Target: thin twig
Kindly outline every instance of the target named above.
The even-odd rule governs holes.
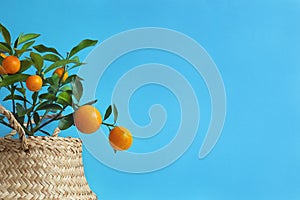
[[[0,123],[12,129],[14,128],[9,125],[11,124],[6,123],[6,122],[1,120]]]
[[[51,115],[47,115],[43,118],[46,119],[51,119],[57,116],[57,114],[49,114]],[[31,119],[30,122],[32,125],[35,124],[34,119]],[[61,115],[56,119],[60,119],[64,117],[65,116]],[[27,123],[23,123],[24,127],[25,126],[29,124],[29,120]],[[42,120],[42,116],[40,116],[40,120]]]
[[[15,105],[14,94],[15,88],[14,87],[14,83],[11,88],[12,101],[13,113],[15,117],[16,111]]]
[[[102,122],[102,124],[107,126],[114,127],[114,125],[113,124],[109,124],[104,122]]]
[[[34,131],[38,131],[45,126],[54,121],[57,120],[58,117],[61,116],[62,112],[64,111],[67,106],[64,106],[62,110],[54,117],[40,126]]]

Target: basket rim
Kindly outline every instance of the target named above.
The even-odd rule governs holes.
[[[68,137],[61,137],[41,136],[30,136],[26,138],[28,145],[28,150],[33,149],[46,149],[44,148],[51,149],[78,149],[81,153],[82,151],[82,141],[80,138]],[[7,151],[23,151],[20,139],[14,138],[5,138],[1,137],[0,140],[0,152]]]
[[[26,138],[27,140],[34,139],[41,139],[43,140],[47,138],[47,139],[50,138],[52,139],[50,140],[56,140],[54,139],[61,140],[68,140],[83,141],[79,138],[75,137],[69,137],[71,136],[66,137],[56,136],[58,137],[48,136],[27,136]],[[20,139],[18,138],[10,138],[0,137],[0,139],[9,140],[13,140],[20,141]]]

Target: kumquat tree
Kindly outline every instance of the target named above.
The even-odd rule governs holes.
[[[65,130],[74,125],[80,132],[89,134],[95,132],[102,125],[106,126],[110,132],[109,137],[109,141],[112,147],[116,151],[127,150],[132,144],[132,136],[129,130],[121,126],[117,126],[118,111],[115,105],[109,105],[106,110],[103,118],[97,108],[92,105],[96,103],[96,100],[82,104],[82,106],[80,100],[84,91],[82,83],[83,79],[76,74],[72,74],[72,70],[85,64],[80,60],[77,54],[84,49],[96,45],[98,41],[89,39],[83,40],[64,55],[54,48],[41,44],[36,44],[37,40],[40,35],[35,33],[21,34],[12,42],[11,35],[7,28],[0,24],[0,30],[4,39],[0,43],[0,99],[4,102],[11,102],[11,112],[15,118],[24,130],[27,136],[34,136],[38,131],[46,136],[51,136],[51,131],[47,130],[47,125],[53,122],[57,122],[59,130]],[[5,116],[0,114],[0,124],[8,127],[13,128],[9,122],[5,120]],[[113,116],[113,123],[104,122],[111,116]]]

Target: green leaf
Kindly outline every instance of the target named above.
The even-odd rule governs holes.
[[[86,64],[87,63],[78,63],[69,68],[69,70],[71,70],[75,68]]]
[[[35,40],[28,42],[23,45],[21,49],[27,49],[35,43]]]
[[[26,115],[27,114],[27,110],[25,110],[23,106],[19,103],[16,103],[16,107],[17,115],[20,117],[22,117]]]
[[[20,124],[24,124],[25,116],[26,115],[22,116],[16,116],[16,118],[19,123]],[[25,132],[28,132],[27,129],[24,129]]]
[[[45,60],[55,62],[61,59],[56,55],[54,54],[45,54],[43,57]]]
[[[20,56],[21,55],[26,52],[29,51],[31,51],[31,49],[19,49],[21,50],[15,49],[15,53],[19,58]]]
[[[15,100],[26,101],[26,102],[31,104],[28,100],[23,97],[19,95],[16,95],[12,96],[11,94],[7,96],[2,100],[5,101],[14,99]]]
[[[62,110],[62,107],[60,105],[51,103],[49,104],[42,104],[36,108],[36,111],[41,110],[46,110],[53,111]]]
[[[40,107],[44,107],[44,106],[49,104],[49,101],[42,101],[44,102],[40,102],[36,108],[35,110],[36,110]]]
[[[6,78],[8,75],[6,74],[4,74],[0,76],[0,83],[1,85],[2,80]],[[0,87],[1,87],[2,86],[0,86]]]
[[[45,84],[54,85],[52,78],[53,77],[48,77],[50,78],[46,78],[43,83]]]
[[[57,89],[58,91],[58,86],[52,85],[47,89],[49,93],[54,93],[52,94],[56,93]]]
[[[73,58],[72,56],[72,60],[74,60],[78,62],[79,64],[80,62],[80,60],[78,56],[74,56]]]
[[[36,125],[39,124],[40,120],[40,116],[39,116],[38,112],[34,112],[33,114],[33,118]]]
[[[7,76],[3,79],[2,80],[1,82],[0,80],[0,87],[8,86],[14,83],[21,81],[25,81],[30,75],[26,74],[15,74],[13,75]]]
[[[87,105],[91,105],[95,104],[98,100],[95,100],[88,102],[82,105],[82,106]]]
[[[98,41],[96,40],[91,40],[88,39],[81,41],[79,44],[72,49],[69,55],[70,58],[77,53],[82,50],[88,47],[96,45]]]
[[[54,53],[62,57],[61,55],[55,48],[47,47],[44,45],[41,44],[33,47],[36,51],[37,51],[41,53],[49,52]]]
[[[73,114],[68,114],[70,115],[67,115],[64,117],[59,121],[59,126],[58,124],[59,129],[64,130],[65,130],[72,126],[73,124],[74,126],[74,123]]]
[[[30,68],[31,67],[33,63],[31,61],[27,60],[21,60],[21,68],[19,72],[23,72]]]
[[[68,85],[64,85],[66,86],[63,86],[60,90],[64,92],[69,92],[67,93],[72,94],[72,88]]]
[[[76,98],[77,102],[79,102],[82,96],[83,92],[83,86],[79,78],[76,77],[72,83],[72,88],[74,97]]]
[[[114,125],[117,121],[118,115],[118,111],[116,106],[117,105],[113,104],[113,109],[114,121]]]
[[[53,94],[49,93],[45,93],[38,96],[40,97],[38,98],[42,99],[46,99],[50,101],[55,101],[56,100],[56,96]]]
[[[0,115],[0,120],[3,120],[4,118],[4,116]]]
[[[14,48],[17,48],[18,44],[19,37],[15,40],[14,44]]]
[[[71,95],[67,92],[61,92],[58,96],[57,103],[64,105],[68,105],[72,106],[72,99]]]
[[[0,50],[1,50],[10,54],[12,54],[12,49],[8,44],[1,42],[0,43]]]
[[[11,94],[7,96],[3,99],[3,101],[12,100],[13,99]],[[17,100],[19,99],[19,95],[14,95],[14,99]]]
[[[6,27],[1,24],[0,25],[0,29],[2,34],[5,41],[8,45],[11,45],[11,37],[9,32],[6,28]]]
[[[77,63],[77,61],[71,60],[59,60],[49,66],[45,71],[45,73],[46,73],[52,70],[61,66],[66,65],[70,63]]]
[[[75,74],[76,75],[71,75],[70,77],[76,78],[80,80],[80,81],[84,81],[84,79],[79,76]]]
[[[56,73],[52,75],[52,81],[54,86],[58,86],[59,85],[60,77],[59,78],[58,73],[57,75]]]
[[[34,65],[38,71],[39,72],[40,72],[43,66],[44,62],[44,60],[42,56],[36,53],[32,52],[31,51],[30,56],[32,60]]]
[[[30,33],[28,34],[23,34],[25,35],[21,34],[19,37],[18,44],[19,45],[23,43],[36,38],[40,36],[40,34]]]
[[[112,111],[112,106],[110,106],[112,105],[108,106],[108,109],[107,107],[104,117],[103,121],[104,120],[105,120],[111,115]]]
[[[17,91],[24,95],[25,95],[26,89],[24,88],[16,88]]]

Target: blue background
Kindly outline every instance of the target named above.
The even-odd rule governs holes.
[[[83,38],[93,38],[102,41],[119,32],[134,28],[150,26],[170,28],[184,33],[193,38],[205,48],[217,65],[223,78],[227,95],[227,118],[220,140],[209,156],[202,160],[198,160],[198,151],[209,122],[209,97],[204,86],[195,87],[203,96],[200,102],[203,113],[199,134],[190,148],[177,162],[162,170],[146,174],[129,174],[116,171],[105,166],[95,159],[85,150],[84,155],[85,172],[91,188],[103,200],[173,199],[180,200],[185,199],[192,200],[257,199],[284,199],[295,200],[300,198],[300,136],[299,132],[300,110],[300,61],[299,57],[300,49],[300,2],[296,0],[263,0],[243,1],[235,0],[229,1],[187,0],[183,1],[159,0],[146,1],[136,0],[126,1],[114,0],[87,1],[71,0],[62,1],[56,0],[33,0],[21,1],[11,0],[1,4],[0,21],[7,26],[15,37],[21,32],[33,32],[42,33],[42,38],[38,41],[66,52]],[[141,143],[147,151],[162,144],[135,140],[133,151],[142,151]],[[171,128],[178,127],[177,104],[174,100],[174,113],[168,113],[172,120],[167,125]],[[137,92],[131,105],[140,105],[144,97],[139,97]],[[135,112],[141,124],[148,122],[143,113]],[[71,129],[62,134],[76,136],[76,129]],[[166,56],[163,60],[172,65],[174,58]],[[108,102],[96,104],[103,110]],[[106,89],[98,98],[103,98],[108,95]],[[80,54],[83,60],[90,50],[88,50]],[[154,88],[148,87],[142,89],[147,93]],[[149,61],[156,61],[152,51]],[[127,60],[128,64],[134,61],[133,56]],[[145,54],[140,61],[149,59]],[[166,142],[170,134],[160,141]],[[126,58],[121,59],[120,63],[126,63]],[[166,92],[166,98],[174,98]],[[8,130],[0,127],[1,133]]]

